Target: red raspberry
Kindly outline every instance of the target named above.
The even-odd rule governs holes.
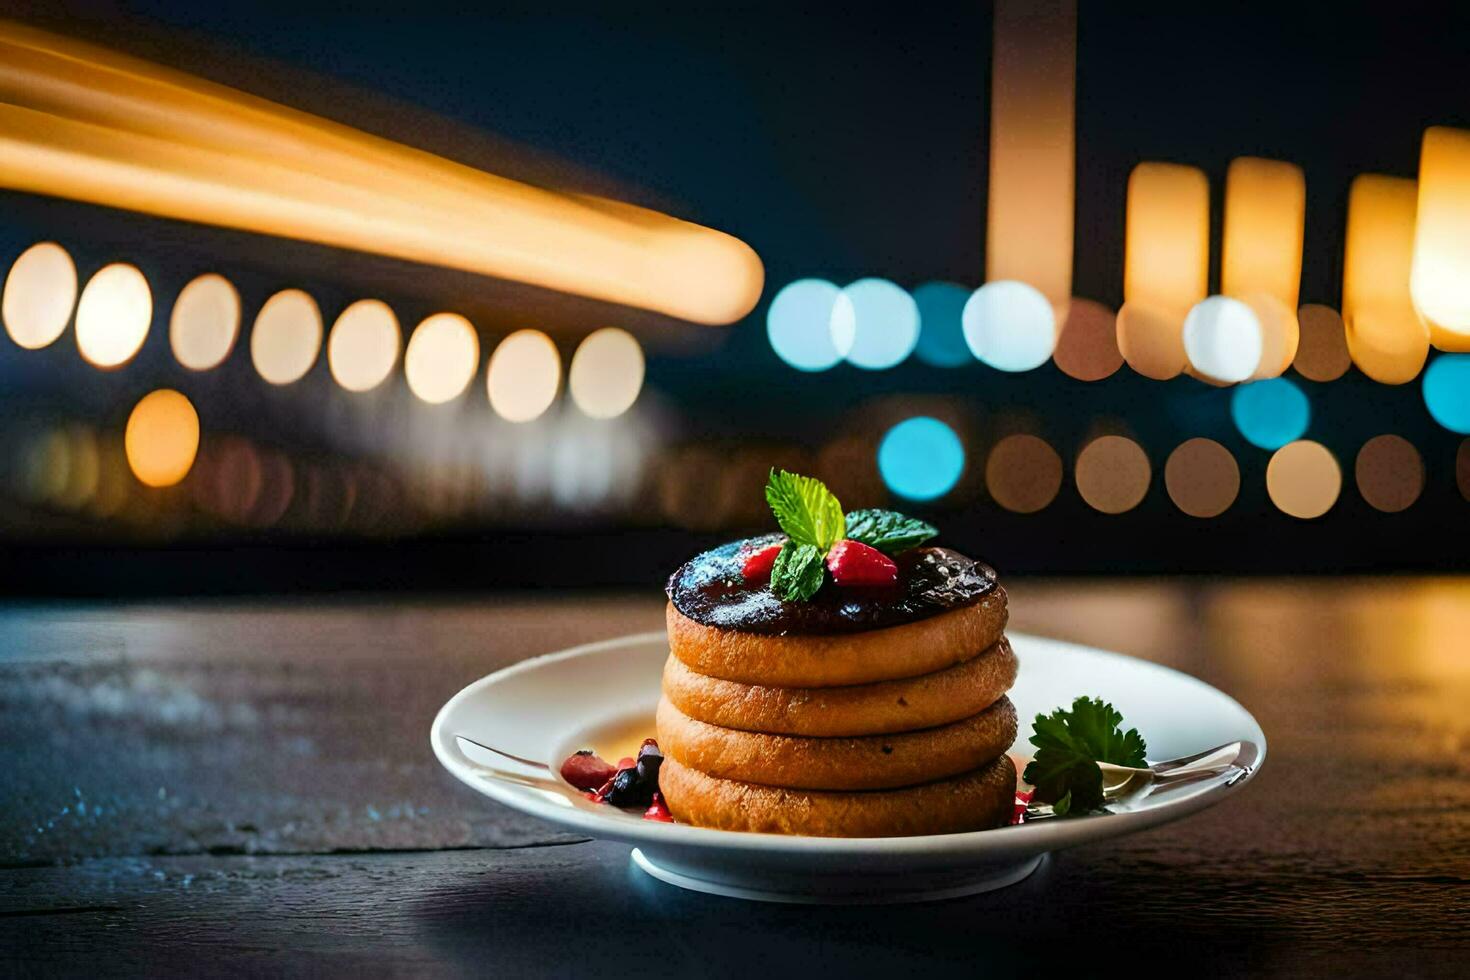
[[[561,766],[560,773],[565,780],[573,786],[582,790],[594,790],[609,780],[615,773],[614,768],[589,750],[582,750],[568,757]]]
[[[746,557],[742,569],[743,577],[748,581],[764,581],[769,580],[773,566],[782,546],[780,543],[767,546],[751,553]]]
[[[898,573],[896,564],[879,550],[857,541],[844,539],[835,543],[827,554],[826,561],[834,581],[838,586],[853,587],[869,587],[891,585],[897,583]]]

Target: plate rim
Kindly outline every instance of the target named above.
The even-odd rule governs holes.
[[[1258,775],[1268,753],[1266,734],[1252,713],[1227,693],[1184,671],[1148,660],[1071,641],[1022,632],[1007,631],[1013,642],[1041,642],[1081,654],[1123,661],[1172,675],[1177,679],[1202,688],[1234,705],[1256,729],[1258,755],[1249,773],[1231,783],[1216,785],[1189,797],[1150,808],[1076,820],[1055,820],[977,831],[917,836],[851,838],[802,836],[728,830],[628,819],[541,801],[482,775],[483,767],[466,756],[444,724],[457,707],[495,684],[552,663],[581,658],[620,647],[667,642],[666,630],[653,630],[594,641],[524,659],[481,677],[458,691],[438,710],[430,728],[430,745],[438,761],[457,779],[496,802],[548,822],[580,831],[594,838],[665,848],[712,848],[764,853],[843,855],[904,854],[930,857],[952,855],[1009,857],[1051,851],[1125,835],[1178,820],[1209,807],[1240,791]]]

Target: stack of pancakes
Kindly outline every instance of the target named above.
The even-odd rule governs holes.
[[[988,829],[1010,821],[1017,775],[1007,752],[1017,733],[1016,711],[1005,693],[1016,679],[1017,660],[1005,638],[1006,596],[989,568],[942,549],[921,549],[939,555],[929,563],[964,562],[987,586],[964,593],[964,601],[926,606],[897,599],[898,616],[873,614],[855,627],[850,615],[862,602],[813,609],[753,610],[754,595],[724,582],[714,599],[708,582],[698,578],[697,560],[672,578],[667,616],[670,647],[657,719],[657,737],[666,758],[660,777],[661,790],[673,816],[682,822],[719,829],[846,837],[902,836]],[[885,613],[882,596],[868,598],[871,613]],[[841,627],[840,631],[812,632],[812,627]]]

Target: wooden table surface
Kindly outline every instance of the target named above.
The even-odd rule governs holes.
[[[1470,976],[1470,580],[1024,581],[1011,583],[1014,628],[1093,643],[1184,669],[1229,692],[1256,714],[1271,741],[1269,762],[1248,790],[1197,817],[1132,837],[1064,852],[1023,884],[990,895],[914,907],[812,908],[746,903],[683,892],[647,878],[628,864],[627,846],[587,841],[498,806],[456,782],[433,759],[426,735],[435,710],[466,682],[523,657],[662,624],[657,596],[494,596],[437,602],[392,600],[0,606],[0,974],[244,974],[769,975],[1143,975],[1146,964],[1214,976]]]

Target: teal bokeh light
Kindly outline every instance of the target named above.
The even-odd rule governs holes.
[[[833,340],[831,325],[833,312],[842,291],[833,283],[819,279],[800,279],[787,284],[773,299],[767,313],[767,333],[772,349],[785,363],[801,371],[814,372],[828,370],[843,358]]]
[[[1455,433],[1470,434],[1470,354],[1444,354],[1434,360],[1423,375],[1422,388],[1425,404],[1430,414],[1438,424]]]
[[[1301,438],[1308,428],[1311,412],[1308,398],[1297,385],[1285,378],[1270,378],[1237,387],[1232,395],[1231,414],[1236,427],[1249,442],[1260,448],[1273,451]]]
[[[913,297],[919,310],[920,328],[915,355],[921,362],[934,367],[951,368],[964,366],[973,360],[963,332],[962,313],[971,291],[957,284],[946,282],[929,282],[914,288]]]
[[[877,456],[879,471],[887,487],[898,496],[917,501],[932,500],[942,496],[955,486],[963,472],[965,464],[965,452],[960,438],[948,425],[932,417],[920,416],[905,420],[889,430],[880,443]]]

